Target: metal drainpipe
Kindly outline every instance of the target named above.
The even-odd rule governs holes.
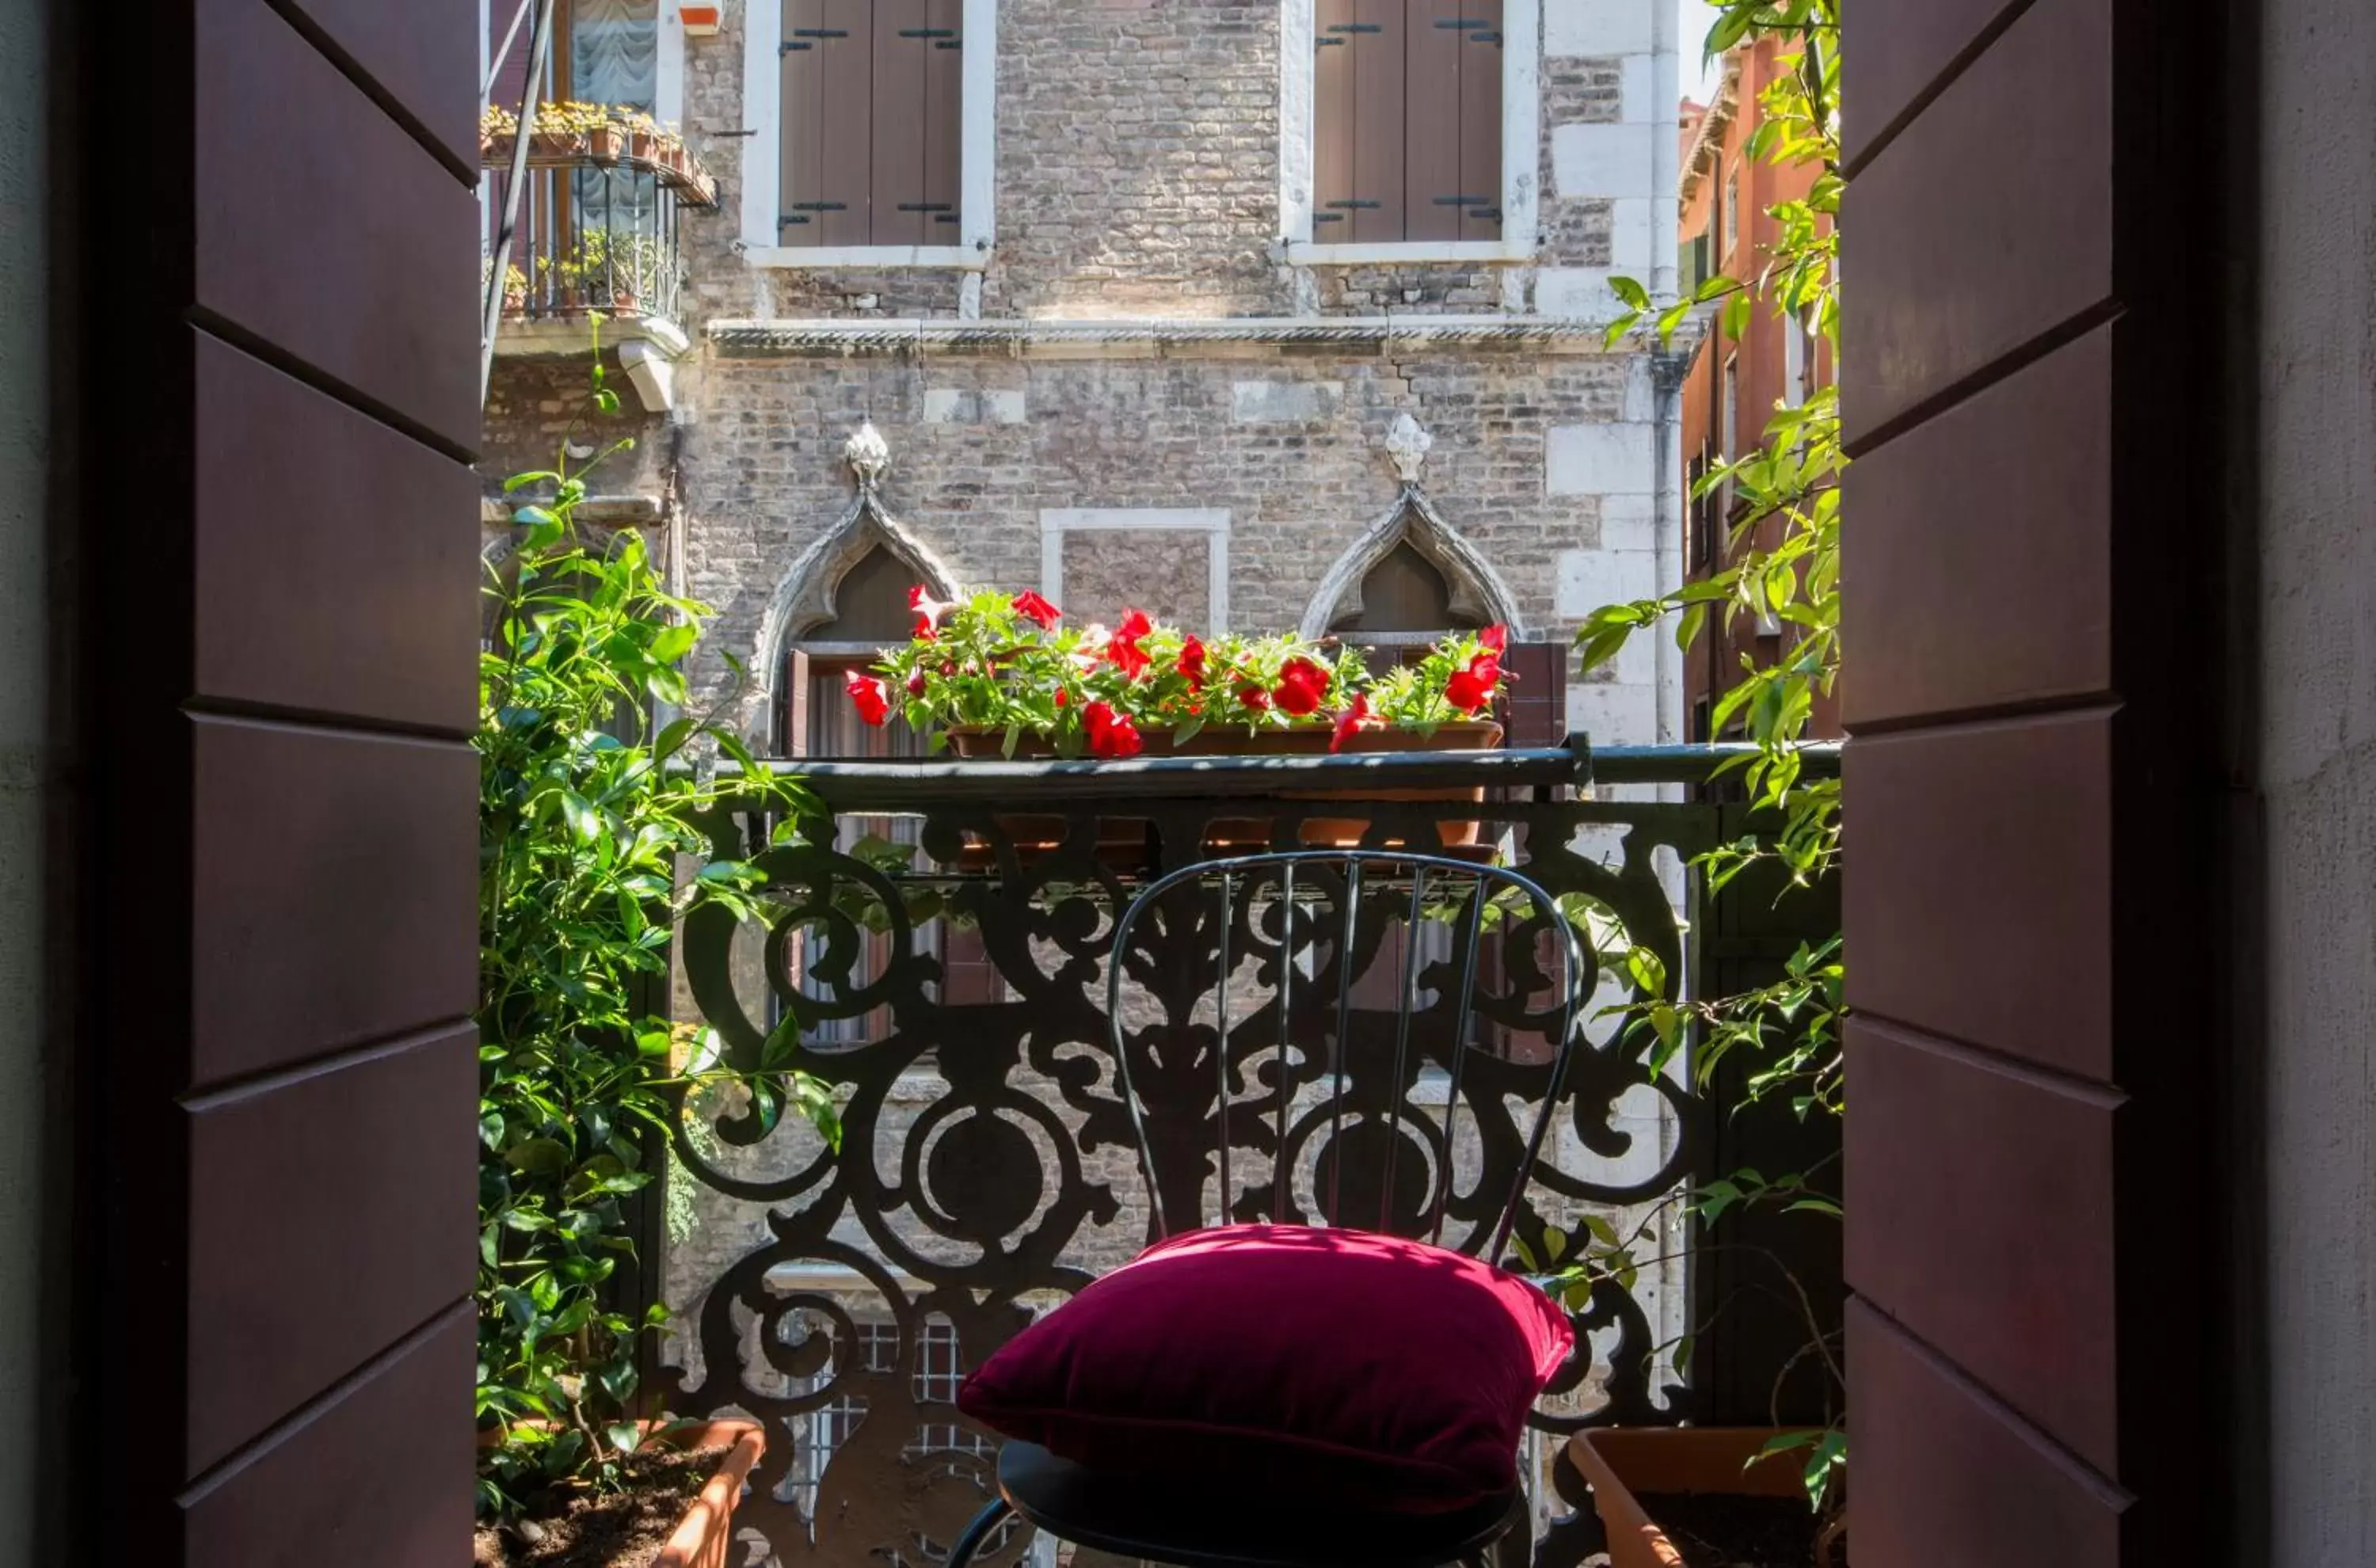
[[[504,215],[488,279],[482,310],[481,398],[483,411],[489,386],[496,335],[499,327],[505,280],[517,222],[533,131],[534,113],[543,84],[543,68],[556,0],[540,0],[530,32],[529,63],[519,111]]]

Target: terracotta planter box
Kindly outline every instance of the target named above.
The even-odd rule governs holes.
[[[1175,746],[1168,734],[1148,734],[1142,756],[1318,755],[1329,754],[1332,727],[1314,725],[1246,732],[1234,729],[1208,729],[1194,736],[1185,746]],[[1503,732],[1499,723],[1479,720],[1443,725],[1426,738],[1408,731],[1376,729],[1358,731],[1342,747],[1339,754],[1491,749],[1499,745]],[[1286,797],[1298,800],[1483,801],[1483,789],[1291,791]],[[1271,818],[1215,819],[1208,826],[1206,847],[1217,849],[1253,850],[1268,847],[1272,834]],[[1312,817],[1303,820],[1300,833],[1306,846],[1348,848],[1360,844],[1370,824],[1366,817]],[[952,754],[967,761],[1002,758],[1003,731],[961,726],[948,731]],[[1065,821],[1060,817],[1000,816],[999,823],[1022,846],[1050,847],[1063,838]],[[1100,848],[1136,847],[1144,841],[1144,828],[1129,818],[1106,818],[1099,825]],[[1435,825],[1441,849],[1475,845],[1480,833],[1477,820],[1445,820]],[[1058,754],[1050,743],[1026,735],[1014,752],[1016,760],[1047,760]]]
[[[1642,1494],[1710,1493],[1803,1500],[1803,1451],[1785,1452],[1750,1466],[1749,1462],[1777,1432],[1777,1429],[1717,1428],[1615,1428],[1586,1431],[1571,1441],[1569,1454],[1592,1487],[1596,1506],[1609,1538],[1611,1568],[1681,1568],[1685,1560],[1637,1499]]]
[[[730,1450],[680,1520],[653,1563],[651,1568],[728,1568],[734,1562],[732,1516],[741,1501],[748,1477],[764,1454],[765,1433],[759,1422],[722,1420],[684,1428],[656,1440],[662,1445],[691,1451],[723,1446]],[[660,1423],[642,1422],[647,1433]],[[492,1441],[489,1434],[481,1434],[481,1446]]]

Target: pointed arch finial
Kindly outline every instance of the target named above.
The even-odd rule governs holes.
[[[1420,485],[1423,464],[1432,445],[1432,437],[1409,411],[1399,414],[1383,444],[1383,447],[1401,483],[1408,489]]]
[[[890,464],[891,455],[886,442],[869,418],[865,419],[845,444],[844,457],[855,477],[861,493],[870,493],[876,489]]]

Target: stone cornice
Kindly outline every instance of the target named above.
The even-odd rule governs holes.
[[[1563,353],[1603,353],[1605,324],[1584,319],[1508,315],[1414,315],[1348,317],[1068,320],[843,319],[725,319],[710,322],[706,336],[721,357],[849,357],[881,354],[980,354],[1018,357],[1160,357],[1173,353],[1253,352],[1298,348],[1337,349],[1351,353],[1449,347]]]

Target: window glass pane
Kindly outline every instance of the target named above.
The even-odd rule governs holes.
[[[651,113],[657,98],[658,0],[572,0],[570,91],[577,101],[620,105]]]

